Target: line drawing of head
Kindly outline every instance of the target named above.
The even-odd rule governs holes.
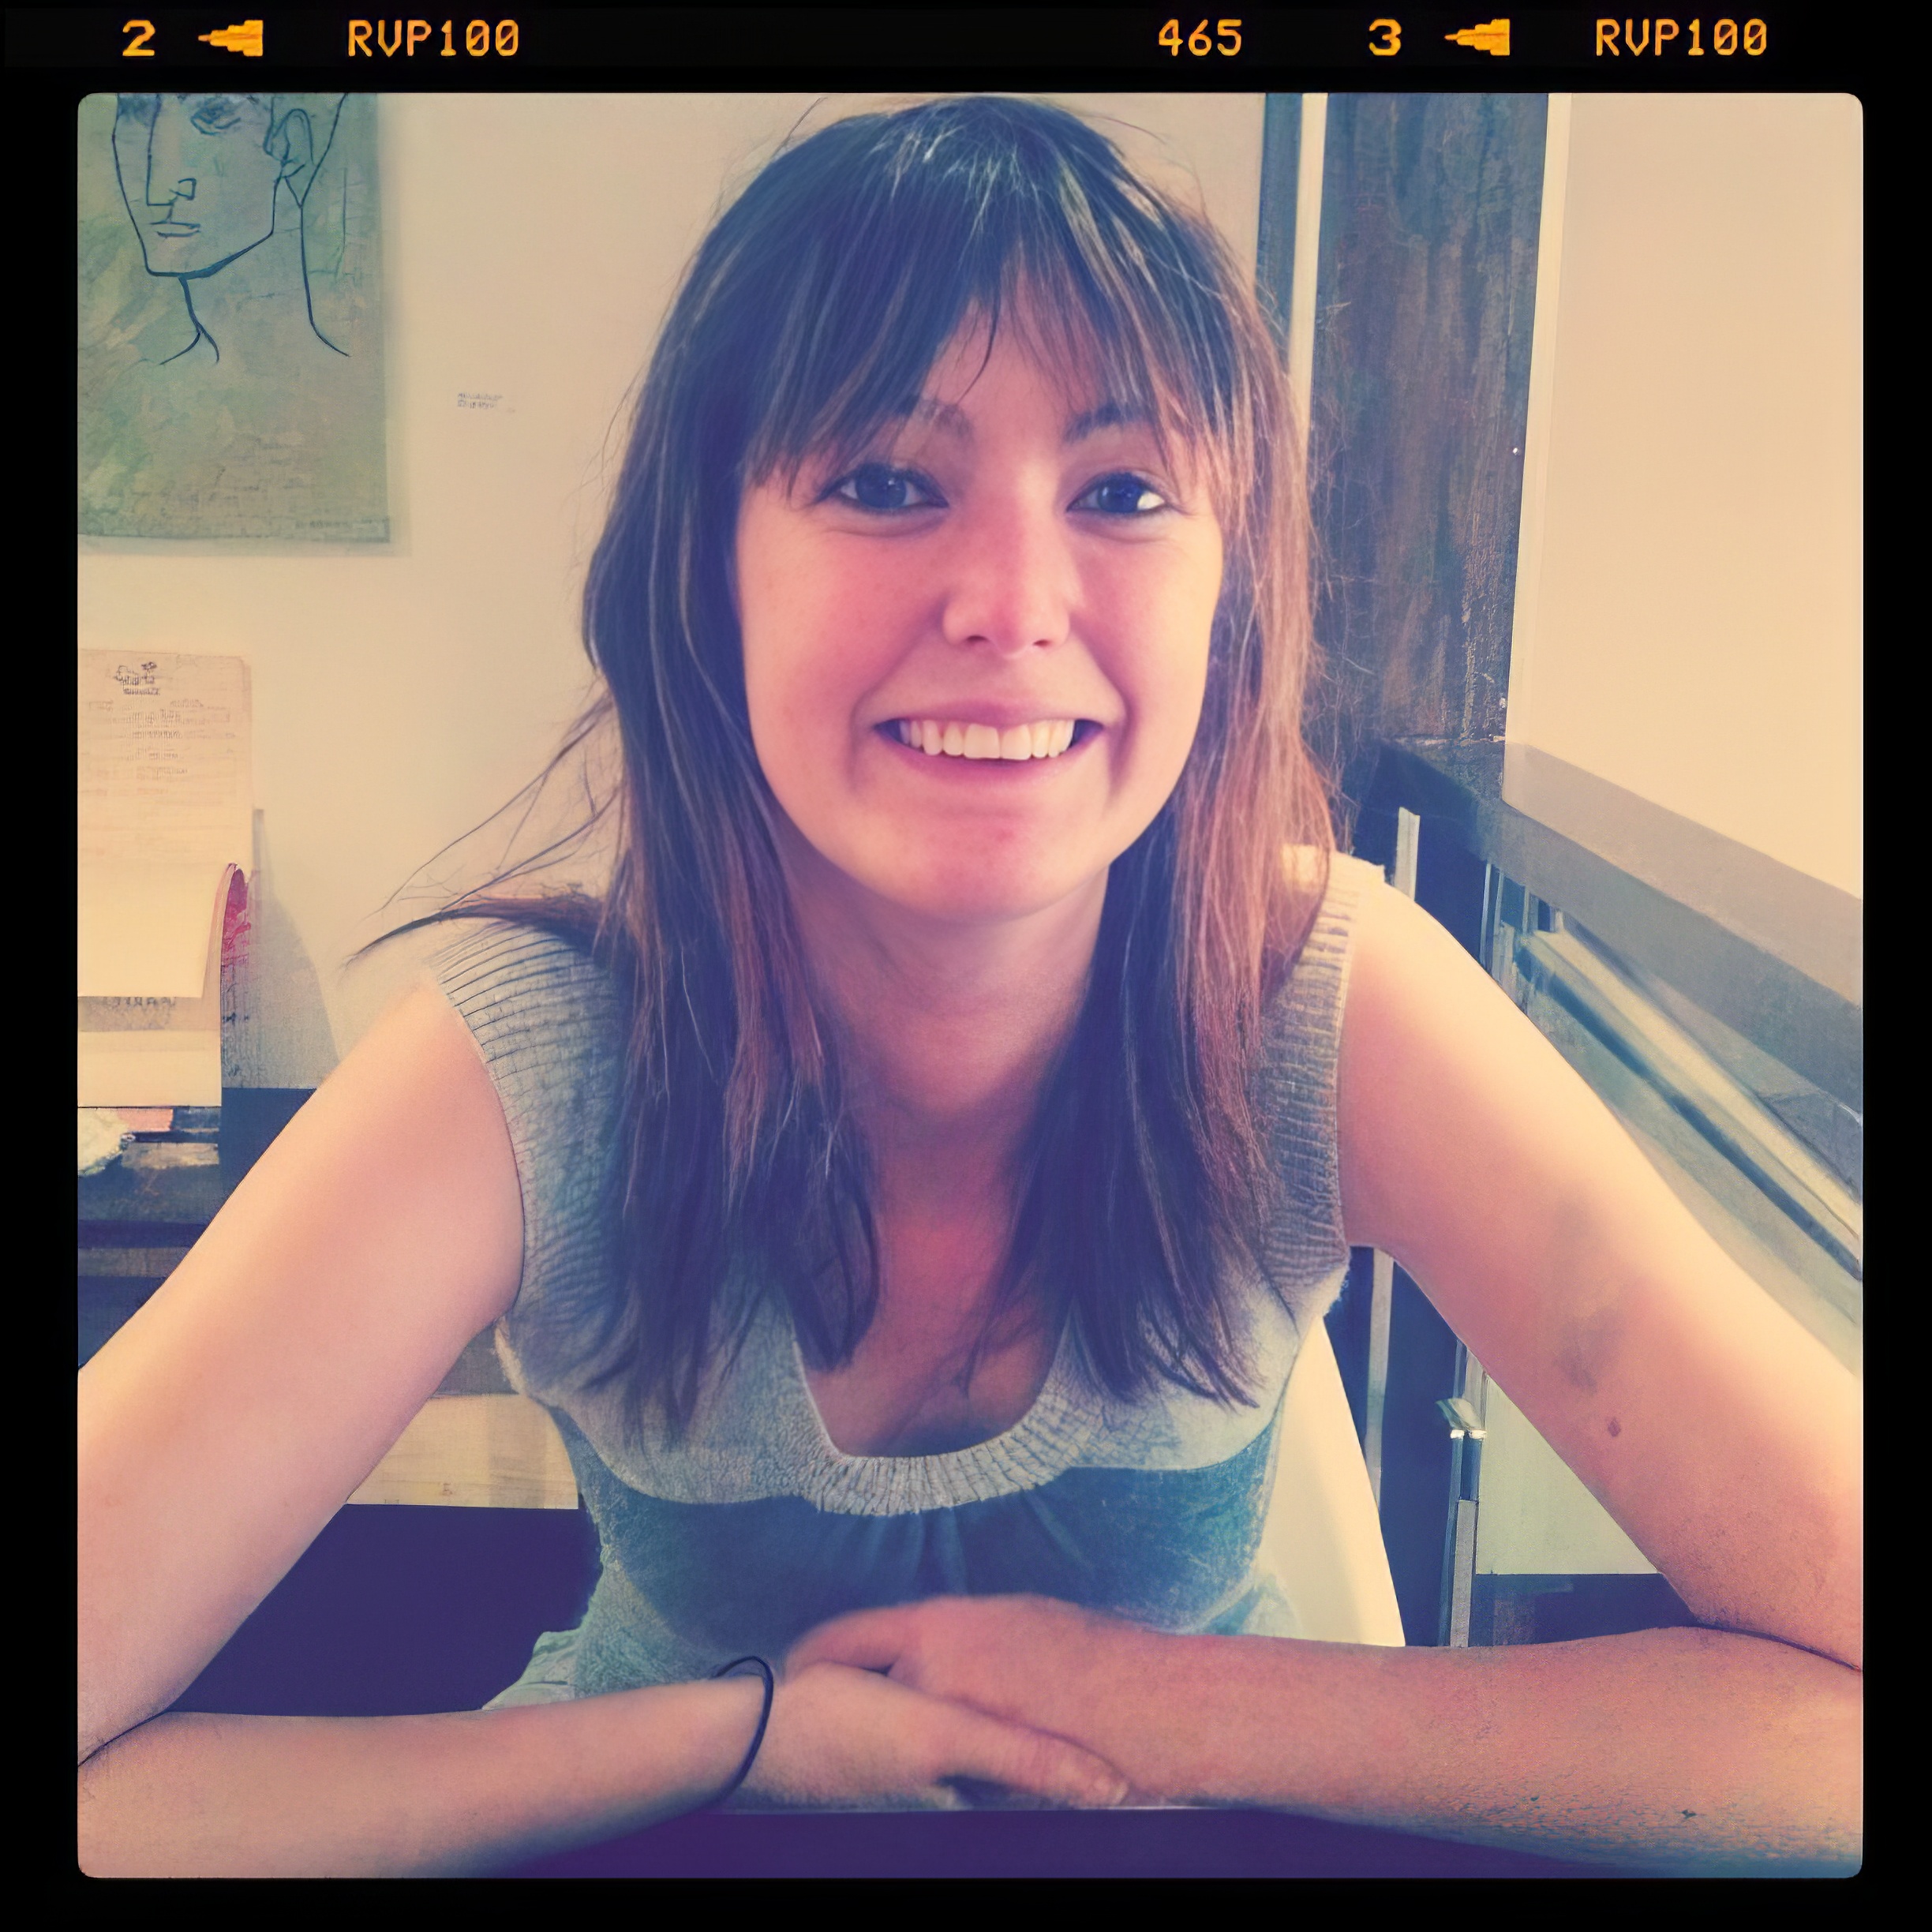
[[[198,303],[193,284],[207,284],[248,257],[252,294],[300,292],[309,329],[329,350],[344,354],[316,324],[310,294],[303,234],[303,210],[310,188],[333,140],[345,96],[324,94],[119,94],[111,140],[118,183],[150,275],[178,279],[197,332],[190,349],[206,339],[219,358],[220,345],[206,323],[207,297],[222,292],[208,286]]]

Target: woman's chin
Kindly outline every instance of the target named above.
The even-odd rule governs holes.
[[[781,840],[794,889],[857,921],[912,919],[936,927],[994,927],[1047,915],[1058,907],[1071,914],[1095,912],[1104,895],[1108,862],[1092,837],[960,837],[953,826],[930,838],[901,823],[890,837],[871,836],[819,847],[787,820]]]

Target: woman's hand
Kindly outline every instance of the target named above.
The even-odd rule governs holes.
[[[801,1661],[794,1657],[777,1687],[766,1739],[747,1782],[731,1801],[731,1808],[893,1806],[953,1809],[973,1801],[1104,1807],[1121,1803],[1129,1793],[1126,1780],[1103,1760],[1062,1738],[889,1680],[886,1675],[833,1661]]]
[[[1159,1633],[1060,1601],[1030,1595],[993,1597],[945,1597],[848,1615],[826,1623],[801,1639],[788,1658],[788,1672],[798,1672],[836,1665],[883,1673],[888,1682],[1040,1735],[1077,1741],[1123,1772],[1134,1795],[1159,1796],[1154,1732],[1142,1708]]]

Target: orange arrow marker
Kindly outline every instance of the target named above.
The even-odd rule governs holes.
[[[1510,53],[1510,21],[1502,17],[1445,36],[1445,39],[1474,51],[1485,51],[1495,57],[1507,57]]]
[[[221,50],[252,58],[260,58],[263,53],[264,23],[260,20],[253,20],[197,36],[198,39]]]

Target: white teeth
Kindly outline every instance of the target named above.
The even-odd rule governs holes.
[[[1077,726],[1073,719],[1045,720],[1002,728],[982,724],[909,718],[896,721],[894,727],[901,743],[926,754],[976,760],[1018,761],[1058,756],[1071,747]]]

